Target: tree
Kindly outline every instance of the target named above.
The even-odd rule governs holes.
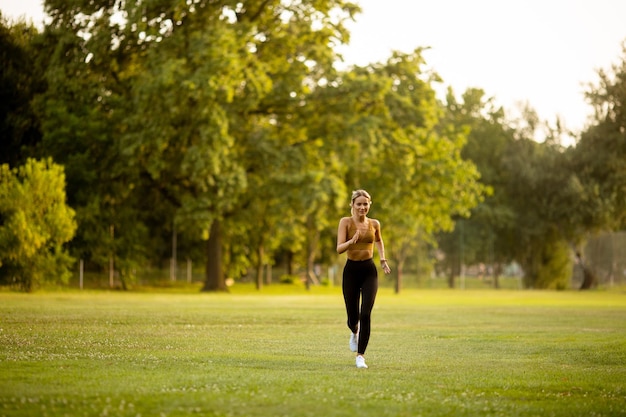
[[[592,124],[581,134],[580,140],[572,151],[572,168],[585,191],[579,222],[586,231],[617,230],[626,226],[626,44],[624,42],[621,62],[612,66],[610,70],[602,70],[598,72],[599,80],[597,85],[591,85],[586,95],[595,112]]]
[[[70,248],[73,254],[103,268],[116,269],[124,287],[133,276],[133,270],[146,259],[147,246],[141,242],[152,242],[145,219],[155,211],[143,209],[142,204],[150,206],[150,201],[139,185],[140,179],[135,166],[125,158],[119,145],[121,133],[128,129],[123,119],[130,113],[129,84],[125,76],[138,48],[132,48],[133,39],[117,32],[120,26],[108,25],[114,10],[105,8],[105,4],[76,2],[46,3],[46,10],[52,18],[43,35],[45,48],[49,48],[51,58],[46,70],[47,90],[35,98],[34,105],[42,125],[43,139],[38,151],[41,157],[52,157],[56,163],[63,164],[68,180],[67,190],[69,204],[75,208],[79,228]],[[126,40],[119,45],[122,50],[111,47],[122,38]]]
[[[81,239],[93,256],[97,249],[101,263],[104,255],[114,253],[123,260],[140,260],[144,251],[135,251],[137,240],[150,241],[148,233],[176,223],[177,230],[207,238],[205,290],[224,290],[223,260],[232,228],[223,227],[249,199],[250,183],[259,184],[253,176],[262,176],[274,168],[271,159],[260,164],[249,156],[265,153],[264,147],[274,147],[279,153],[293,145],[292,138],[280,136],[311,88],[322,79],[336,58],[330,44],[345,41],[344,20],[359,9],[351,3],[335,0],[312,2],[254,1],[221,5],[210,1],[184,2],[176,0],[144,3],[97,1],[93,2],[48,0],[45,7],[52,20],[47,34],[57,39],[54,60],[47,74],[53,87],[41,98],[39,110],[45,125],[45,151],[64,163],[73,179],[69,187],[78,201],[78,217],[97,224],[96,233],[81,232]],[[95,244],[95,235],[105,236],[112,226],[122,233],[107,246]],[[242,270],[241,257],[230,257],[229,271]],[[246,229],[241,223],[234,230]],[[88,189],[92,196],[80,193]]]
[[[272,9],[251,4],[236,12],[237,19],[233,23],[246,36],[239,43],[249,46],[243,57],[246,79],[226,107],[229,118],[229,131],[234,139],[236,157],[246,172],[246,191],[237,196],[239,202],[223,213],[228,222],[234,218],[242,220],[237,230],[255,230],[255,234],[243,239],[252,245],[251,258],[256,259],[257,285],[261,282],[261,267],[278,247],[289,245],[289,251],[306,247],[309,272],[317,249],[318,234],[326,227],[323,207],[333,199],[336,181],[328,167],[322,145],[325,141],[311,132],[316,122],[316,113],[323,110],[316,99],[316,92],[334,78],[333,65],[335,54],[331,46],[346,40],[344,24],[358,9],[352,4],[339,1],[316,2],[278,2]],[[244,206],[247,212],[237,213]],[[303,204],[304,200],[316,204]]]
[[[3,64],[0,68],[0,163],[6,163],[13,167],[23,164],[27,157],[34,154],[33,147],[37,145],[41,139],[39,124],[32,107],[31,102],[35,94],[39,93],[45,89],[44,75],[38,57],[42,55],[39,43],[39,33],[35,27],[24,22],[17,22],[10,25],[0,14],[0,60]]]
[[[53,163],[50,159],[43,161],[28,159],[25,165],[12,169],[6,164],[0,165],[0,282],[7,284],[16,284],[26,291],[31,291],[44,283],[67,283],[70,274],[68,269],[73,260],[62,246],[73,238],[76,228],[73,210],[66,205],[65,179],[62,167]]]
[[[425,79],[420,66],[424,63],[419,49],[412,56],[394,55],[381,71],[391,79],[391,90],[385,98],[392,121],[383,128],[385,139],[378,155],[372,155],[372,161],[383,158],[379,171],[375,172],[374,188],[386,204],[382,208],[380,217],[390,219],[390,226],[385,233],[393,244],[390,253],[396,264],[396,291],[400,291],[403,268],[406,262],[417,250],[415,244],[418,239],[431,243],[435,232],[451,229],[455,217],[469,215],[469,210],[482,200],[485,189],[478,181],[478,172],[473,163],[462,159],[461,152],[467,137],[449,127],[443,118],[443,109],[436,99],[431,84],[438,79]]]
[[[591,289],[596,283],[596,272],[583,260],[582,247],[587,238],[598,232],[622,230],[626,225],[626,43],[623,43],[621,62],[614,65],[608,70],[602,70],[598,72],[599,79],[596,85],[590,85],[586,95],[595,112],[591,125],[584,131],[575,147],[568,152],[569,166],[574,174],[572,181],[579,191],[580,197],[577,202],[575,216],[570,216],[567,224],[568,236],[575,249],[577,262],[583,270],[584,278],[581,289]]]
[[[624,196],[626,189],[626,151],[625,142],[626,112],[624,112],[626,71],[626,60],[613,67],[613,76],[600,70],[600,85],[587,94],[596,111],[596,124],[585,131],[575,148],[564,149],[549,135],[544,143],[537,143],[528,138],[533,137],[532,127],[534,118],[530,117],[529,130],[517,130],[522,134],[506,154],[505,161],[510,171],[508,188],[511,202],[516,214],[517,258],[522,263],[527,286],[539,288],[565,288],[571,275],[574,253],[582,263],[580,246],[589,234],[604,230],[614,230],[623,226],[626,219],[626,200]],[[584,290],[593,286],[593,271],[585,270],[587,278],[583,283]],[[583,269],[588,267],[583,263]]]
[[[130,129],[121,136],[120,146],[130,158],[145,188],[157,190],[161,195],[161,204],[166,204],[182,231],[194,227],[209,231],[206,246],[206,274],[205,291],[226,290],[222,268],[222,225],[224,213],[232,207],[238,196],[246,187],[245,173],[234,151],[235,141],[229,132],[228,115],[225,106],[232,100],[238,86],[245,81],[242,70],[244,63],[242,56],[244,46],[237,43],[236,33],[228,22],[220,18],[221,9],[208,7],[183,15],[173,32],[147,52],[144,62],[145,70],[133,76],[132,99],[136,110],[126,120]]]
[[[515,214],[516,221],[511,238],[516,242],[513,256],[521,265],[524,272],[526,286],[532,288],[542,288],[563,289],[567,287],[572,268],[572,262],[569,255],[568,234],[567,226],[570,216],[575,215],[580,198],[580,189],[567,166],[567,156],[559,145],[548,142],[539,143],[529,138],[518,138],[506,152],[503,161],[509,171],[507,187],[510,205]]]
[[[504,154],[514,141],[514,131],[506,123],[504,111],[494,105],[493,99],[487,98],[481,89],[468,89],[463,94],[460,102],[449,89],[446,101],[446,123],[456,131],[467,134],[467,141],[461,152],[462,158],[475,164],[480,174],[480,182],[487,188],[488,192],[483,201],[471,210],[469,218],[456,221],[454,231],[438,234],[438,246],[446,255],[441,262],[441,267],[448,272],[448,282],[450,287],[454,287],[454,278],[461,273],[461,262],[468,265],[483,263],[493,266],[494,286],[498,286],[497,276],[500,264],[511,260],[515,241],[507,238],[512,235],[515,216],[509,204],[507,187],[509,172],[503,161]]]
[[[367,188],[375,198],[371,213],[389,222],[384,228],[385,238],[389,243],[387,257],[394,260],[396,275],[396,291],[400,291],[404,263],[417,251],[416,240],[427,240],[437,231],[451,228],[454,215],[467,215],[470,208],[477,204],[484,190],[477,180],[477,172],[472,163],[462,160],[460,154],[465,138],[460,134],[439,125],[443,110],[437,101],[431,83],[436,81],[438,77],[423,73],[421,48],[410,54],[394,53],[386,63],[372,64],[363,68],[356,67],[342,77],[328,97],[329,112],[324,122],[336,156],[332,159],[344,163],[343,176],[346,189]]]

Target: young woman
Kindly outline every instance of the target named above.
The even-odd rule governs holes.
[[[367,368],[364,358],[370,335],[371,315],[378,287],[378,274],[376,266],[373,260],[374,244],[378,251],[382,268],[385,274],[392,272],[385,257],[380,221],[367,217],[372,201],[370,195],[364,190],[357,190],[352,192],[351,205],[351,217],[343,217],[339,223],[337,237],[337,250],[338,254],[347,253],[347,259],[343,273],[343,292],[347,315],[347,324],[352,333],[349,341],[350,349],[357,353],[356,360],[356,368]]]

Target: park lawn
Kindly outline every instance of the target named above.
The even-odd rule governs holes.
[[[341,295],[339,288],[288,291],[278,284],[259,293],[234,287],[231,294],[87,292],[0,293],[0,416],[361,416],[626,416],[626,295],[622,292],[557,292],[473,290],[408,290],[397,296],[382,288],[373,313],[373,331],[366,357],[370,369],[356,369],[350,350]]]

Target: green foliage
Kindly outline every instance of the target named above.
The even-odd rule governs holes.
[[[309,126],[309,132],[324,141],[326,147],[319,151],[327,162],[326,175],[337,175],[343,185],[335,190],[365,188],[373,195],[372,216],[382,220],[384,237],[387,243],[387,257],[394,260],[398,271],[397,281],[401,281],[402,265],[418,250],[420,242],[430,240],[435,232],[451,228],[453,215],[465,214],[479,202],[485,189],[477,182],[478,172],[471,162],[463,160],[460,153],[465,140],[464,136],[440,126],[443,110],[437,101],[432,83],[438,79],[423,72],[422,50],[418,49],[409,54],[394,53],[386,62],[353,68],[336,80],[316,92],[316,117],[310,117],[315,122]],[[347,210],[343,207],[334,217],[346,216]],[[342,202],[347,208],[348,196],[347,192]]]
[[[444,265],[455,274],[460,272],[460,263],[470,264],[483,263],[499,265],[514,260],[521,264],[525,274],[525,285],[535,288],[567,288],[572,271],[573,248],[595,227],[609,226],[606,216],[611,216],[612,212],[604,197],[608,194],[600,191],[595,201],[588,197],[593,187],[584,186],[583,177],[591,165],[581,166],[579,149],[565,149],[551,137],[540,143],[536,141],[538,120],[532,109],[525,109],[525,119],[513,130],[507,123],[501,109],[495,109],[480,90],[468,90],[463,96],[463,102],[458,102],[451,93],[448,97],[449,120],[458,129],[469,129],[469,140],[463,151],[464,156],[476,163],[481,173],[481,181],[491,188],[492,194],[472,211],[472,216],[463,222],[463,230],[456,229],[451,235],[442,235],[438,241],[448,256]],[[601,148],[584,152],[599,166],[606,162]]]
[[[583,188],[583,196],[577,219],[586,230],[618,230],[626,227],[626,42],[622,51],[621,61],[607,70],[599,70],[599,79],[596,85],[591,85],[586,95],[595,110],[594,122],[581,135],[580,140],[572,151],[572,168],[577,175],[577,184]]]
[[[313,85],[328,74],[336,57],[330,43],[346,38],[343,22],[359,9],[352,4],[333,0],[312,2],[252,2],[227,5],[199,2],[189,4],[176,1],[153,2],[148,6],[131,2],[45,2],[52,19],[50,34],[58,40],[49,74],[53,87],[40,101],[46,141],[44,153],[56,155],[76,180],[69,185],[76,193],[79,219],[93,219],[95,234],[80,228],[82,246],[75,249],[101,265],[106,254],[130,261],[141,260],[141,253],[133,250],[133,240],[156,241],[145,233],[175,226],[181,234],[201,245],[200,238],[220,239],[207,247],[220,249],[228,261],[226,272],[236,276],[249,265],[233,240],[257,223],[259,218],[268,219],[257,238],[242,243],[272,251],[282,239],[275,226],[285,205],[277,189],[301,174],[286,172],[281,163],[289,156],[304,160],[298,149],[289,149],[297,138],[287,126],[295,120],[300,127],[305,121],[297,117],[297,109]],[[239,210],[258,200],[256,193],[272,202],[239,217]],[[101,245],[111,226],[121,233],[108,245]],[[225,279],[219,268],[208,278],[219,288]],[[228,224],[221,236],[208,233],[216,222]],[[78,171],[90,171],[83,164],[96,164],[95,176],[79,176]],[[74,140],[64,141],[69,126]],[[207,253],[207,258],[215,260],[219,254]],[[83,189],[96,196],[80,195]],[[307,171],[307,166],[298,166],[299,172]]]
[[[536,272],[535,278],[532,284],[534,288],[563,290],[569,288],[569,284],[573,268],[571,252],[571,248],[564,240],[560,239],[547,243],[543,244],[541,248],[542,252],[537,255],[539,258],[537,262],[538,268]],[[527,276],[532,277],[532,272]]]
[[[514,234],[515,214],[509,200],[510,192],[508,181],[510,176],[515,176],[503,161],[504,156],[514,141],[514,131],[507,126],[502,109],[494,106],[493,99],[486,98],[483,91],[478,89],[468,89],[462,96],[462,101],[458,100],[450,89],[447,96],[445,122],[441,125],[467,138],[461,153],[463,158],[475,164],[479,174],[479,182],[485,187],[485,199],[471,209],[470,218],[464,219],[458,217],[453,230],[448,233],[440,233],[437,238],[438,247],[445,253],[439,267],[448,273],[452,285],[454,276],[461,274],[461,264],[472,265],[483,263],[497,266],[513,259],[516,241],[507,238]]]
[[[6,163],[13,167],[24,163],[25,159],[32,154],[32,149],[41,139],[41,134],[36,116],[30,103],[34,95],[42,91],[45,87],[42,66],[39,62],[45,54],[40,54],[40,37],[36,28],[32,25],[21,21],[10,24],[0,14],[0,60],[2,64],[0,68],[0,164]]]
[[[40,161],[29,159],[26,164],[18,168],[11,169],[5,164],[0,167],[0,282],[7,284],[16,284],[26,291],[30,291],[47,282],[67,282],[69,275],[68,269],[72,261],[62,246],[73,238],[76,228],[73,210],[65,203],[65,178],[62,167],[49,160]]]
[[[0,80],[10,95],[2,106],[3,157],[15,162],[33,154],[64,166],[69,204],[76,209],[77,233],[69,245],[72,254],[104,270],[112,259],[122,280],[131,282],[136,268],[147,263],[157,264],[170,256],[174,232],[182,253],[207,267],[207,288],[223,288],[225,277],[238,278],[255,269],[260,287],[264,267],[275,262],[280,254],[311,272],[314,262],[335,263],[336,220],[346,214],[349,190],[364,187],[375,197],[371,215],[382,220],[388,255],[396,264],[399,283],[402,267],[436,243],[446,254],[446,269],[458,274],[461,262],[503,264],[514,259],[523,264],[529,286],[562,287],[561,262],[547,262],[544,273],[535,267],[538,259],[555,249],[554,259],[560,259],[563,241],[577,246],[589,231],[623,226],[625,219],[623,65],[613,67],[613,74],[601,73],[600,85],[588,94],[598,113],[598,123],[583,134],[577,148],[565,150],[549,137],[541,145],[534,141],[540,122],[532,109],[526,109],[523,124],[515,125],[478,89],[469,89],[458,102],[450,90],[445,107],[436,99],[434,85],[442,80],[426,70],[421,47],[408,54],[394,52],[387,61],[338,71],[333,47],[350,39],[346,23],[360,11],[357,5],[339,0],[226,2],[165,0],[142,2],[47,0],[44,7],[52,19],[41,35],[27,26],[2,27],[0,41],[6,61]]]
[[[302,277],[301,277],[297,275],[289,275],[285,274],[280,277],[279,282],[282,284],[291,284],[289,285],[297,284],[301,283]]]

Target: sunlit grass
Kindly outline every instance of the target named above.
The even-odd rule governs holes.
[[[444,290],[405,291],[395,296],[388,287],[381,290],[373,316],[373,333],[366,357],[371,369],[357,370],[347,345],[348,335],[340,290],[335,287],[296,288],[276,285],[257,292],[250,286],[234,286],[229,294],[198,294],[193,287],[189,293],[57,292],[31,294],[0,293],[0,416],[100,416],[182,416],[186,415],[233,416],[612,416],[626,415],[626,294],[619,292],[454,291]]]

